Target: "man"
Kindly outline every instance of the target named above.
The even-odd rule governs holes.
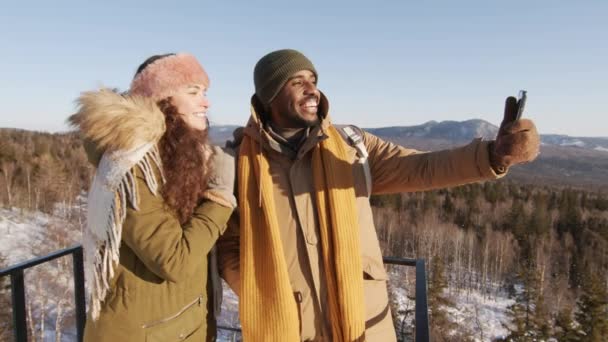
[[[369,195],[435,189],[501,177],[511,165],[533,160],[538,153],[539,138],[533,123],[528,120],[513,121],[517,106],[514,98],[508,98],[504,121],[494,142],[476,140],[464,147],[446,151],[422,153],[386,142],[368,133],[361,132],[363,148],[332,124],[328,115],[328,100],[317,88],[318,73],[309,59],[296,50],[279,50],[264,56],[254,68],[255,93],[251,101],[251,116],[245,128],[235,131],[234,146],[239,152],[237,169],[239,212],[232,217],[227,232],[219,241],[220,265],[224,278],[240,297],[240,313],[244,341],[396,341],[387,297],[386,274],[369,204]]]

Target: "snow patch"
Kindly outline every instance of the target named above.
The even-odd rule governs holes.
[[[508,318],[506,315],[507,309],[510,305],[514,304],[514,300],[503,296],[498,296],[495,298],[488,298],[488,296],[476,291],[469,293],[463,293],[452,297],[455,306],[446,310],[449,314],[451,319],[460,326],[466,326],[470,328],[473,333],[474,341],[489,341],[500,338],[506,337],[509,333],[507,329],[502,325],[508,323]]]
[[[560,142],[560,145],[563,146],[572,146],[583,147],[587,145],[582,141],[578,139],[574,139],[572,140],[567,140]]]
[[[240,329],[241,327],[239,319],[239,300],[235,293],[230,289],[225,281],[222,280],[223,290],[222,309],[217,321],[218,328],[221,327],[233,329]],[[230,342],[243,340],[240,332],[224,329],[218,329],[217,334],[217,342]]]
[[[0,268],[11,266],[30,260],[73,245],[79,241],[81,234],[80,229],[76,222],[82,222],[82,216],[79,220],[73,214],[80,211],[71,211],[66,207],[57,207],[55,213],[62,212],[70,216],[57,216],[14,208],[8,209],[0,208],[0,252],[6,259]],[[62,332],[61,341],[74,341],[77,337],[73,318],[74,312],[72,262],[70,257],[66,256],[25,270],[24,274],[27,305],[31,307],[32,316],[38,334],[44,334],[44,340],[55,340],[55,324],[58,317],[61,322]],[[41,317],[44,317],[44,331],[40,332],[41,326]],[[59,311],[63,313],[58,316]]]
[[[6,263],[10,265],[26,261],[38,255],[35,250],[35,246],[39,246],[44,244],[46,237],[45,232],[46,228],[51,220],[51,216],[38,212],[29,212],[15,208],[7,209],[2,208],[0,211],[0,235],[3,239],[0,239],[0,253],[7,258]]]
[[[596,146],[594,149],[598,151],[607,152],[608,152],[608,148],[601,146]]]

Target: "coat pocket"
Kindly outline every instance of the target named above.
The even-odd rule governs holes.
[[[388,306],[387,281],[388,278],[383,266],[364,257],[363,262],[363,283],[365,299],[365,303],[366,321],[371,322],[375,321],[384,316]]]
[[[382,259],[378,260],[369,256],[362,256],[362,260],[363,274],[364,280],[381,280],[386,281],[388,278],[387,274],[384,268],[384,265]]]
[[[183,341],[200,329],[205,318],[204,312],[205,306],[201,295],[192,302],[188,304],[180,310],[172,315],[166,317],[162,319],[146,323],[143,326],[146,336],[146,342],[158,342]]]

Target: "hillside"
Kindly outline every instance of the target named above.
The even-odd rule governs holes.
[[[518,182],[562,186],[569,186],[608,191],[608,138],[588,137],[572,137],[565,135],[541,135],[541,155],[532,163],[511,169],[507,178]],[[425,151],[435,151],[465,145],[475,138],[480,137],[489,140],[495,138],[499,128],[479,118],[460,122],[456,121],[430,121],[420,125],[376,128],[369,128],[365,130],[384,139],[407,147]],[[221,144],[232,138],[232,131],[238,126],[214,126],[211,131],[212,141]]]

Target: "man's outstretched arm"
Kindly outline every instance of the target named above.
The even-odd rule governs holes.
[[[515,120],[517,109],[515,98],[509,97],[506,102],[504,118],[495,141],[484,141],[477,139],[465,146],[449,150],[433,152],[422,152],[405,148],[383,140],[369,133],[364,134],[364,142],[368,151],[373,184],[372,193],[377,194],[428,190],[454,186],[479,181],[499,178],[505,174],[510,166],[531,161],[538,155],[540,141],[534,123],[528,119]]]

